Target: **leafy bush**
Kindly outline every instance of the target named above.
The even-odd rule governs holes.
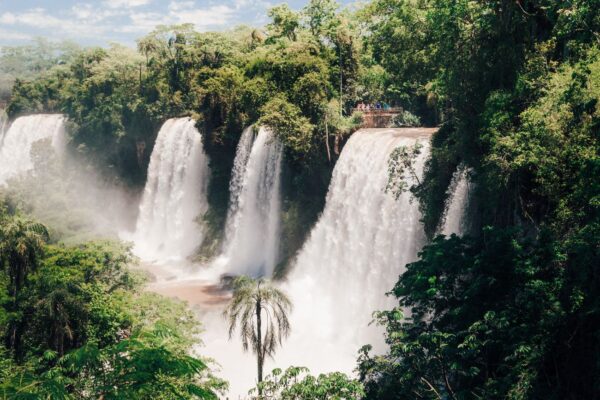
[[[342,373],[337,372],[326,374],[321,374],[317,377],[310,375],[308,368],[298,367],[290,367],[283,371],[280,369],[274,369],[271,374],[266,377],[264,381],[255,388],[250,391],[253,399],[278,400],[292,400],[296,399],[309,400],[356,400],[361,399],[364,393],[362,386],[359,382]],[[263,394],[257,396],[258,392]]]
[[[419,117],[404,109],[400,114],[394,116],[390,122],[389,127],[416,127],[421,126],[421,122]]]

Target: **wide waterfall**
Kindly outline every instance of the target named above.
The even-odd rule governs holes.
[[[414,260],[424,241],[418,203],[409,192],[403,193],[398,200],[384,190],[388,181],[388,160],[392,151],[401,146],[412,146],[419,141],[424,147],[416,162],[416,171],[420,174],[428,154],[430,129],[393,129],[384,131],[357,131],[348,141],[334,169],[324,212],[298,256],[294,269],[288,277],[287,289],[295,306],[292,318],[292,336],[276,359],[279,366],[294,364],[308,366],[314,373],[338,370],[351,372],[356,364],[357,352],[362,345],[371,344],[378,350],[383,350],[383,333],[374,325],[369,326],[374,310],[390,309],[394,302],[385,295],[394,285],[406,264]]]
[[[223,255],[217,262],[223,266],[228,273],[258,276],[271,275],[278,261],[280,213],[280,180],[282,153],[282,146],[266,128],[260,128],[256,134],[253,126],[245,129],[239,141],[230,184],[230,207],[227,218],[226,237]]]
[[[470,185],[469,176],[470,170],[463,165],[459,165],[453,176],[447,192],[447,198],[443,220],[441,226],[440,233],[447,236],[453,234],[462,235],[466,232],[465,222],[465,217],[468,206],[470,191]]]
[[[3,136],[0,151],[0,184],[5,183],[9,179],[34,168],[31,152],[34,143],[46,139],[50,140],[53,148],[58,153],[62,153],[64,149],[66,141],[65,136],[65,116],[58,114],[39,114],[28,116],[20,117],[15,120]]]
[[[202,242],[204,233],[199,220],[207,209],[208,160],[203,149],[201,133],[195,128],[195,121],[190,118],[179,118],[166,121],[160,130],[153,149],[149,166],[147,180],[142,199],[134,239],[136,253],[146,260],[185,260]]]

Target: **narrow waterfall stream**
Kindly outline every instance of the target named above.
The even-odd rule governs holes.
[[[0,110],[0,150],[2,147],[6,130],[8,126],[8,117],[6,113],[2,110]]]
[[[167,120],[160,130],[153,149],[149,166],[147,180],[140,206],[138,219],[134,236],[135,252],[143,259],[149,261],[184,261],[202,243],[204,232],[197,218],[202,216],[208,208],[206,196],[209,170],[207,157],[204,152],[200,132],[196,129],[194,120],[187,117]]]
[[[465,224],[465,219],[466,211],[468,207],[470,191],[470,185],[469,176],[470,170],[463,165],[459,165],[454,173],[447,192],[447,199],[443,219],[441,226],[440,233],[447,236],[455,234],[460,236],[464,234],[466,229]]]
[[[223,254],[215,263],[227,273],[238,275],[271,276],[278,261],[280,214],[280,183],[282,147],[266,128],[260,128],[256,134],[253,127],[245,128],[238,145],[230,185],[230,206],[227,219],[226,236]]]
[[[31,152],[33,146],[36,142],[46,139],[50,140],[53,148],[59,155],[63,150],[66,144],[65,131],[65,116],[58,114],[38,114],[29,116],[20,117],[15,120],[2,137],[0,136],[1,141],[0,146],[0,162],[2,166],[0,169],[0,185],[4,184],[7,180],[30,170],[34,167]]]

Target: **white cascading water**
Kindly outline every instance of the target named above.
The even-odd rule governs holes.
[[[1,149],[3,143],[5,131],[8,126],[8,118],[4,110],[0,110],[0,147]]]
[[[58,114],[38,114],[17,118],[8,129],[2,138],[0,150],[0,185],[6,183],[7,180],[25,172],[29,171],[34,167],[31,155],[31,150],[34,143],[46,139],[50,139],[52,146],[57,153],[62,153],[65,147],[66,142],[65,133],[65,116]]]
[[[409,192],[403,193],[398,200],[384,190],[388,181],[388,160],[392,151],[401,146],[412,146],[419,141],[423,146],[421,154],[416,161],[415,169],[420,175],[429,151],[429,130],[404,129],[372,132],[359,130],[348,141],[335,167],[324,212],[298,256],[296,263],[288,278],[286,288],[295,306],[292,316],[293,334],[277,357],[277,365],[283,366],[293,364],[307,366],[314,373],[333,371],[351,372],[355,368],[358,349],[364,344],[373,344],[376,351],[383,351],[383,333],[374,325],[369,326],[374,311],[389,309],[395,302],[384,294],[392,289],[407,263],[414,261],[424,241],[418,203]]]
[[[149,166],[147,180],[140,207],[134,238],[135,245],[134,250],[141,258],[148,261],[185,260],[202,243],[204,232],[198,220],[207,210],[207,188],[209,172],[208,159],[203,149],[201,133],[195,128],[195,121],[190,118],[175,118],[165,122],[160,130],[153,149]]]
[[[392,151],[399,146],[412,146],[419,140],[424,146],[416,164],[416,170],[420,173],[429,150],[429,135],[434,131],[426,129],[390,129],[373,131],[357,131],[347,142],[335,167],[324,211],[298,256],[294,266],[283,286],[295,306],[291,315],[292,333],[275,355],[275,360],[267,360],[265,374],[275,367],[285,368],[291,365],[309,367],[313,374],[336,371],[351,373],[355,369],[358,350],[362,345],[371,344],[381,352],[384,348],[383,334],[380,328],[369,324],[375,310],[389,309],[395,302],[384,294],[392,289],[407,263],[414,260],[424,240],[417,200],[412,201],[409,193],[402,194],[398,200],[384,190],[388,181],[388,160]],[[228,341],[226,324],[218,314],[203,316],[209,330],[203,335],[207,346],[203,351],[218,359],[222,367],[222,376],[231,382],[229,398],[243,397],[256,382],[255,359],[251,354],[242,353],[240,340]]]
[[[468,205],[470,192],[469,169],[462,165],[459,165],[454,173],[447,191],[447,198],[443,220],[439,233],[447,236],[454,234],[461,236],[466,232],[465,222],[465,216]]]
[[[280,142],[273,138],[269,130],[261,127],[256,134],[252,126],[244,130],[238,145],[230,185],[230,206],[227,219],[225,244],[223,254],[216,262],[228,273],[237,275],[270,276],[278,262],[280,214],[280,183],[282,148]]]

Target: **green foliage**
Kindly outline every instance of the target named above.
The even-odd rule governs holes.
[[[421,122],[419,117],[413,114],[409,111],[404,110],[403,112],[393,117],[390,123],[390,127],[417,127],[421,125]]]
[[[358,130],[363,123],[363,114],[357,110],[350,115],[346,116],[340,114],[340,102],[334,99],[327,104],[325,111],[326,117],[323,123],[327,125],[327,129],[329,133],[341,136],[346,136],[352,134],[354,131]],[[325,130],[324,126],[323,130]]]
[[[13,399],[41,398],[64,399],[145,399],[150,397],[158,399],[217,399],[214,389],[219,389],[221,385],[216,385],[206,378],[207,365],[201,360],[174,352],[161,343],[171,334],[167,331],[158,329],[151,332],[139,333],[102,348],[93,342],[86,344],[59,359],[55,366],[40,375],[24,370],[17,372],[12,380],[7,382],[1,390],[3,395]],[[49,354],[45,357],[52,359],[53,355]]]
[[[282,400],[302,399],[305,400],[356,400],[361,399],[364,393],[361,385],[358,381],[351,379],[345,374],[337,372],[326,374],[321,374],[317,377],[310,375],[308,368],[298,367],[288,367],[284,372],[280,369],[275,369],[266,377],[264,381],[259,383],[256,388],[249,391],[253,399]],[[256,396],[259,393],[263,394]]]
[[[454,129],[451,124],[445,123],[438,131],[433,134],[430,149],[430,156],[425,164],[423,178],[420,185],[411,188],[411,192],[420,200],[420,210],[425,231],[428,237],[432,238],[436,233],[443,215],[447,198],[447,190],[451,182],[452,177],[459,164],[459,155],[456,150],[457,144],[454,139]]]
[[[0,100],[5,101],[9,99],[14,84],[17,79],[31,79],[55,69],[60,65],[71,61],[74,56],[79,50],[79,46],[71,42],[54,43],[42,38],[36,38],[31,45],[17,47],[3,46],[0,52]]]
[[[296,40],[297,36],[296,30],[299,28],[300,23],[298,14],[291,10],[286,3],[272,7],[268,12],[268,16],[272,19],[272,23],[268,25],[269,37],[274,39],[278,38],[285,37],[291,40]]]
[[[415,166],[416,159],[421,153],[423,145],[417,142],[413,147],[401,146],[393,150],[390,155],[388,161],[388,181],[385,190],[393,195],[398,200],[401,194],[410,189],[409,183],[414,182],[416,186],[420,183]]]
[[[427,7],[433,2],[418,0],[383,0],[372,2],[365,11],[363,16],[368,24],[371,34],[367,37],[374,59],[385,68],[385,73],[379,71],[377,79],[383,81],[385,94],[406,109],[413,111],[420,111],[419,107],[427,98],[434,99],[435,95],[427,87],[434,77],[435,67],[433,60],[436,54],[435,48],[431,43],[435,28],[427,19]]]
[[[389,161],[390,179],[387,190],[396,196],[409,189],[419,200],[429,244],[398,282],[392,294],[399,300],[397,308],[378,314],[391,350],[386,354],[373,357],[365,347],[359,364],[367,399],[425,398],[440,399],[501,398],[588,399],[599,393],[600,312],[598,187],[598,140],[600,105],[599,5],[597,0],[549,1],[375,0],[357,13],[341,10],[333,0],[313,0],[299,13],[284,5],[272,8],[266,34],[244,27],[221,33],[196,33],[190,25],[160,27],[139,41],[137,52],[118,47],[75,51],[61,65],[44,50],[40,58],[29,50],[13,49],[4,52],[0,64],[16,59],[15,82],[8,113],[13,116],[28,112],[58,111],[67,113],[74,123],[71,134],[78,151],[129,183],[143,183],[150,149],[159,125],[168,117],[191,115],[198,120],[211,161],[210,211],[203,217],[217,237],[202,250],[207,258],[219,247],[218,234],[224,224],[232,156],[242,127],[257,123],[269,127],[285,146],[282,212],[286,259],[292,257],[321,208],[340,139],[360,124],[360,116],[347,113],[356,101],[388,100],[411,113],[400,117],[401,124],[416,124],[415,115],[426,125],[441,125],[433,139],[423,178],[418,181],[413,164],[419,148],[396,148]],[[135,277],[115,271],[115,277],[86,279],[86,271],[110,268],[90,255],[103,251],[87,248],[80,262],[71,260],[77,248],[44,247],[25,263],[26,279],[0,275],[0,320],[11,360],[0,362],[2,381],[11,382],[12,371],[35,371],[39,377],[61,364],[53,355],[78,349],[91,342],[118,358],[112,346],[163,323],[171,330],[191,329],[191,319],[179,325],[160,310],[178,315],[184,310],[135,292]],[[475,188],[467,212],[473,226],[471,238],[434,238],[445,208],[448,185],[458,164],[472,169]],[[245,322],[244,339],[264,360],[266,343],[277,343],[276,326],[264,344],[251,307],[240,300],[230,315]],[[297,381],[300,392],[336,397],[322,389],[346,378],[334,375]],[[258,390],[297,396],[280,370]],[[184,335],[173,335],[165,345],[178,356],[191,345]],[[29,54],[45,73],[32,78]],[[48,376],[47,393],[61,389]],[[249,294],[255,285],[240,286],[237,294]],[[291,380],[305,372],[294,368],[288,372]],[[49,251],[57,259],[46,264]],[[23,282],[17,296],[14,282]]]
[[[44,244],[48,234],[44,226],[20,216],[8,214],[2,207],[0,217],[0,242],[2,269],[0,273],[0,334],[8,349],[0,348],[3,358],[0,364],[0,395],[12,399],[50,398],[65,399],[102,398],[125,399],[216,399],[216,392],[225,388],[225,383],[213,376],[204,360],[191,355],[193,347],[199,344],[199,323],[185,305],[153,294],[138,292],[145,279],[127,268],[135,261],[127,246],[113,242],[91,242],[73,246]]]
[[[312,142],[312,137],[313,127],[307,118],[302,116],[298,107],[281,97],[275,97],[263,106],[261,110],[263,115],[259,121],[259,124],[269,127],[278,139],[286,146],[298,156],[309,152]]]
[[[27,280],[28,275],[37,268],[44,246],[48,238],[48,232],[46,227],[25,217],[19,216],[13,216],[0,219],[0,265],[10,278],[10,292],[16,299]]]
[[[514,126],[511,122],[511,99],[504,94],[494,94],[490,99],[503,98],[503,102],[499,102],[493,115],[486,113],[488,128],[483,138],[491,147],[490,155],[485,158],[486,165],[501,177],[501,182],[509,182],[515,176],[531,181],[530,193],[522,194],[533,199],[543,198],[553,212],[548,216],[558,231],[569,230],[584,225],[595,207],[593,200],[599,190],[597,183],[593,182],[593,171],[598,161],[598,139],[596,133],[600,119],[600,53],[596,48],[576,65],[565,65],[549,76],[541,97],[519,114],[520,126]],[[525,202],[521,205],[524,215],[537,225],[546,214],[540,214],[533,202]],[[494,106],[489,100],[488,107]]]
[[[287,99],[301,110],[285,110],[298,117],[293,135],[302,137],[284,143],[292,153],[303,152],[323,158],[322,141],[309,144],[309,136],[318,136],[327,103],[334,98],[342,98],[345,111],[358,100],[355,89],[360,72],[358,28],[347,11],[339,12],[336,1],[311,1],[302,12],[295,12],[285,5],[274,6],[269,12],[272,21],[267,27],[268,36],[246,27],[237,28],[229,32],[196,33],[190,24],[159,27],[138,41],[137,51],[115,45],[108,49],[91,48],[70,52],[59,65],[42,76],[19,74],[8,109],[11,116],[32,112],[49,111],[66,113],[74,123],[72,131],[73,142],[83,154],[127,183],[142,184],[150,151],[160,124],[170,116],[193,115],[217,142],[225,146],[237,140],[243,127],[255,123],[263,117],[274,123],[275,118],[265,104],[273,99]],[[362,79],[362,90],[370,92],[371,79]],[[21,53],[23,49],[10,50]]]
[[[336,12],[339,6],[334,0],[310,0],[308,4],[303,10],[307,20],[307,24],[313,36],[320,38],[321,36],[330,37],[337,27],[339,20],[336,15]]]
[[[523,239],[517,233],[487,229],[483,243],[454,236],[449,238],[439,237],[423,249],[419,261],[409,265],[392,292],[399,300],[399,308],[377,314],[378,319],[387,329],[386,340],[390,346],[390,357],[369,356],[368,348],[364,349],[360,361],[361,378],[365,384],[370,398],[395,398],[414,394],[423,398],[532,398],[545,397],[555,389],[553,385],[548,386],[539,375],[551,372],[543,372],[548,346],[552,345],[557,330],[561,325],[566,312],[560,301],[564,280],[564,270],[559,266],[564,256],[558,248],[537,246]],[[411,313],[403,317],[402,308]],[[558,378],[553,371],[552,379]]]

